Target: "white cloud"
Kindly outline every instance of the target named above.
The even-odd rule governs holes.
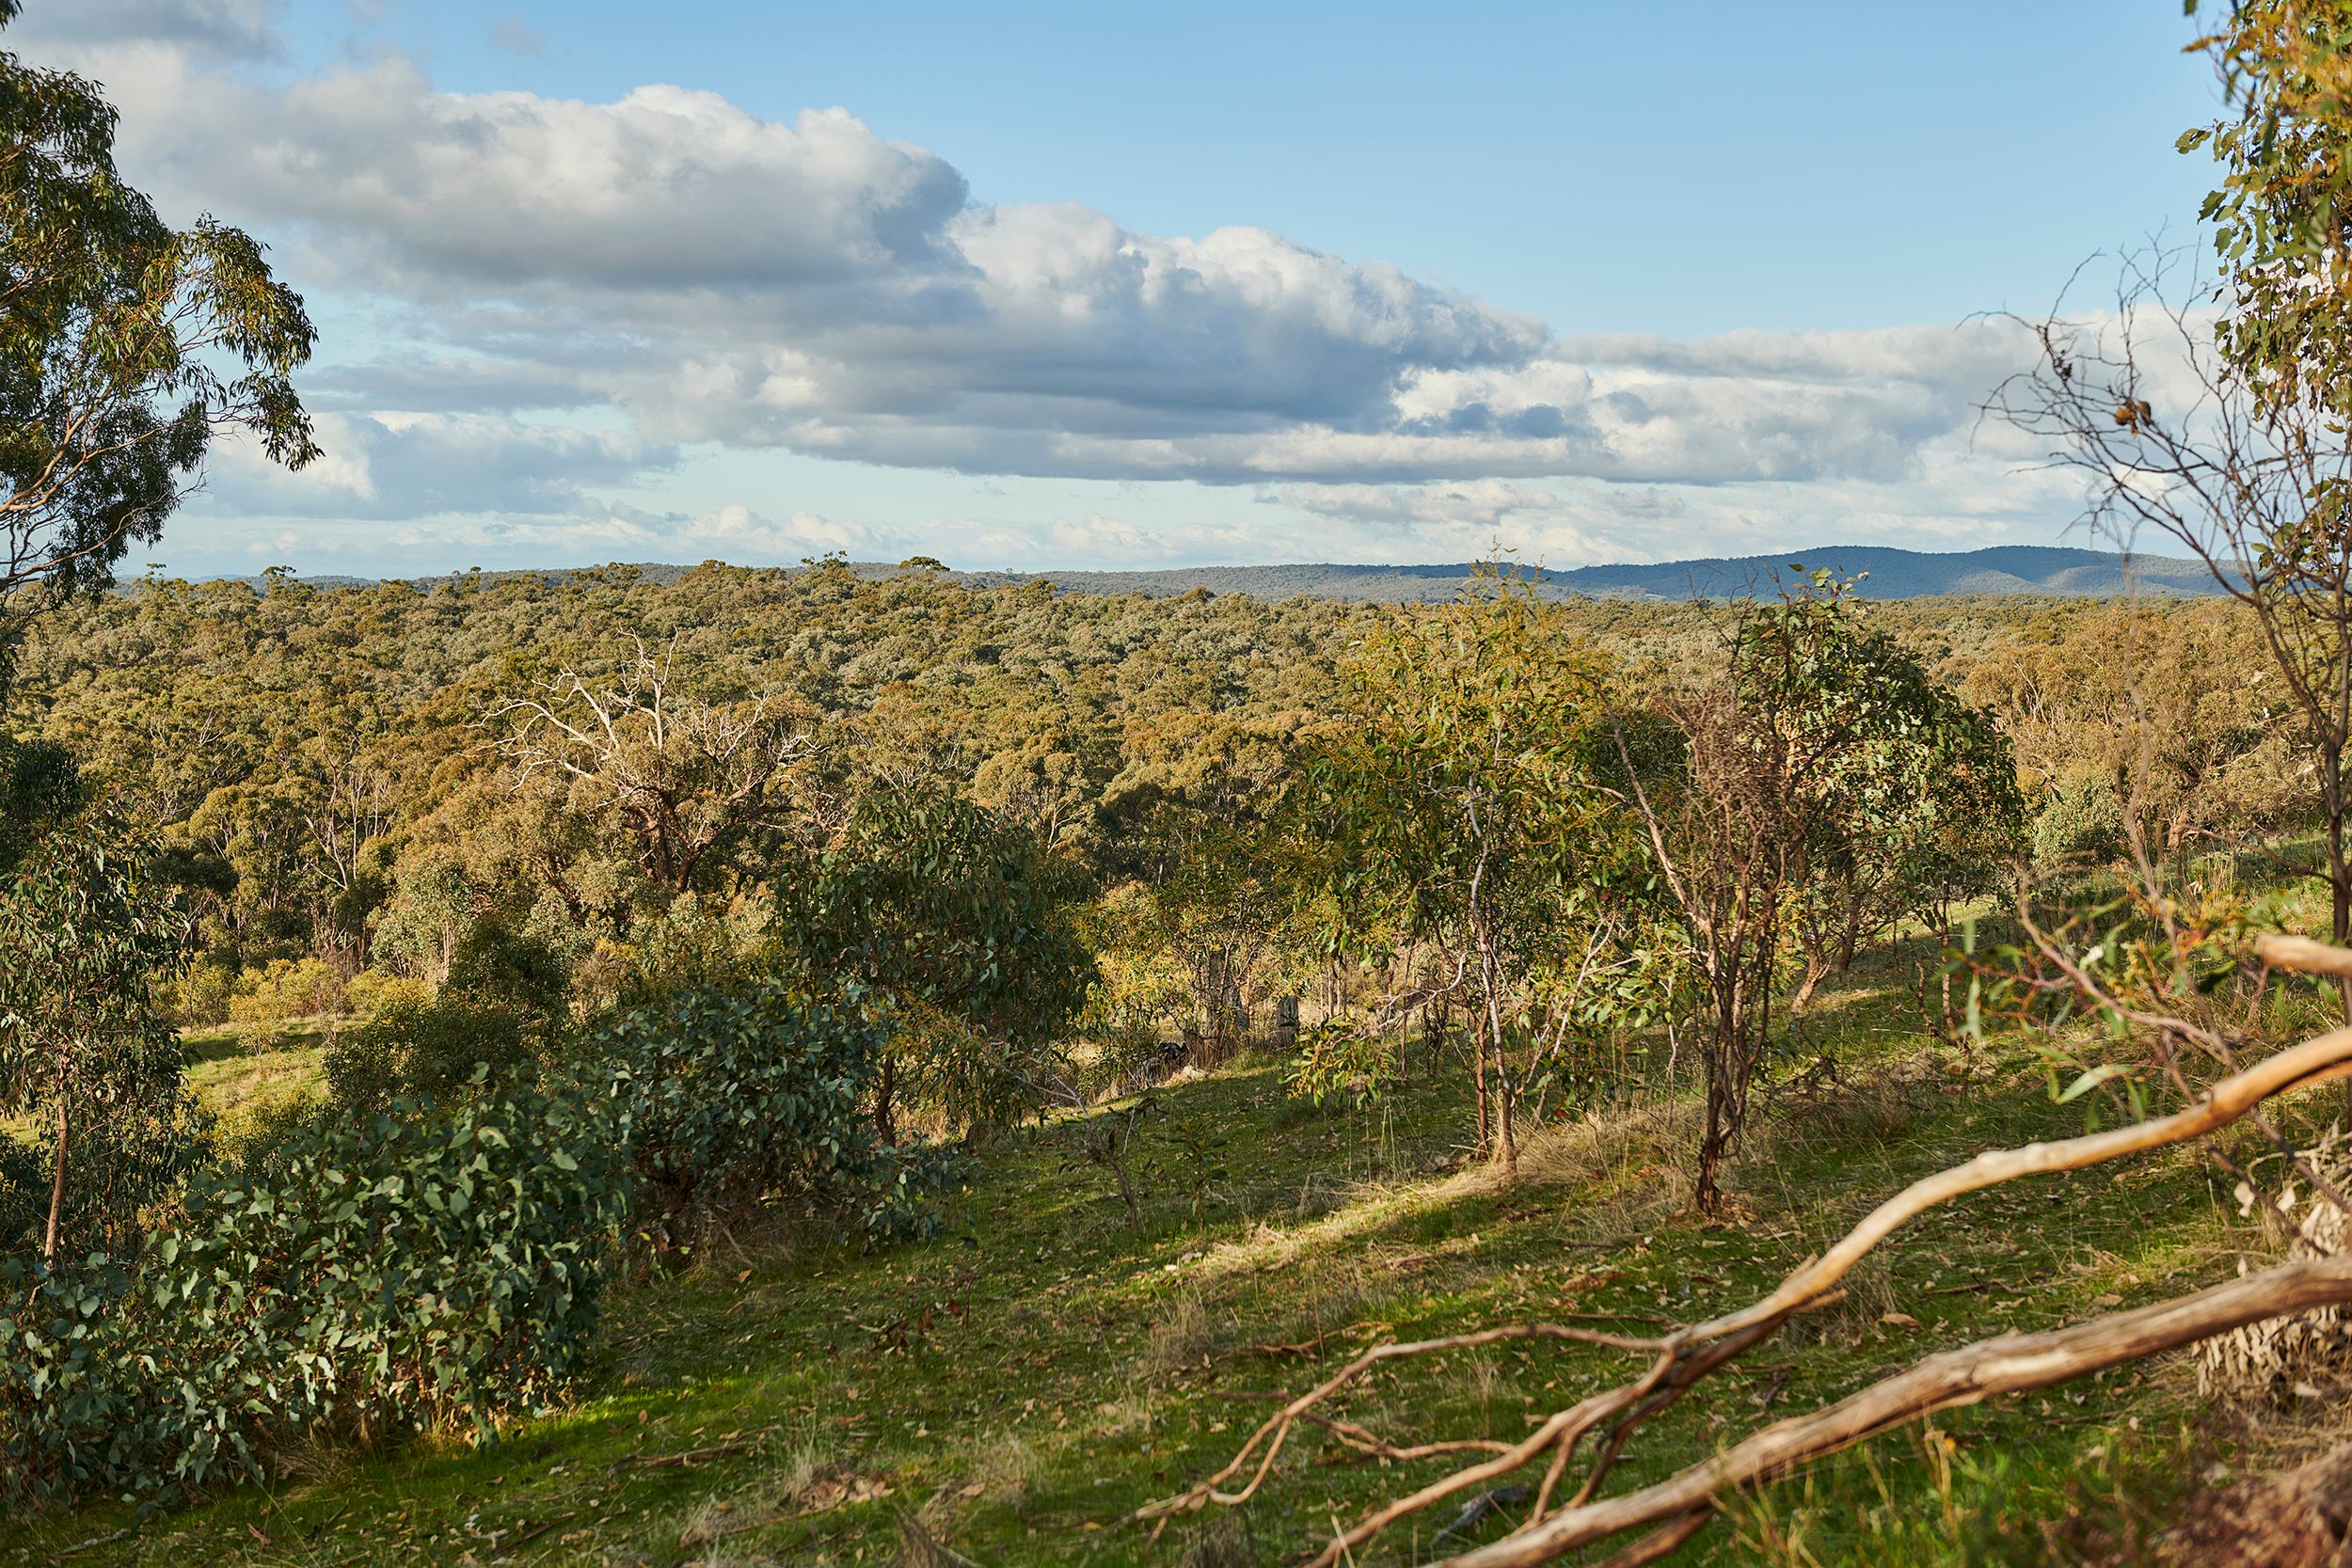
[[[529,516],[575,513],[586,489],[618,484],[675,463],[675,450],[628,433],[527,423],[502,414],[378,410],[363,413],[325,413],[315,418],[324,457],[295,474],[274,468],[250,443],[231,443],[215,455],[209,483],[213,502],[227,509],[278,517],[396,519],[480,511]]]
[[[1066,507],[1025,538],[1090,561],[1480,549],[1497,538],[1559,562],[1647,555],[1669,529],[1692,554],[1794,526],[1908,531],[2011,528],[2059,495],[2046,477],[2010,478],[2022,451],[2004,432],[1979,442],[1975,406],[2031,349],[2011,325],[1677,339],[1570,335],[1378,262],[1350,261],[1258,227],[1154,237],[1080,204],[976,205],[961,172],[931,150],[890,139],[839,107],[769,121],[711,92],[645,85],[609,103],[438,89],[415,58],[362,54],[308,75],[285,65],[273,38],[276,0],[50,0],[10,33],[10,45],[98,73],[123,109],[122,159],[179,216],[210,207],[272,239],[300,284],[378,334],[365,359],[330,357],[305,380],[331,459],[291,479],[230,456],[215,490],[254,516],[481,519],[504,543],[777,554],[933,547],[940,528],[992,551],[1019,531],[998,522],[930,519],[868,527],[733,505],[687,515],[601,512],[586,499],[660,478],[692,443],[1034,480],[1177,481],[1253,488],[1279,502],[1177,530]]]
[[[147,48],[183,51],[209,58],[257,59],[273,57],[279,53],[274,31],[284,10],[284,0],[31,0],[11,35],[11,48],[21,40],[40,52],[71,53],[103,47],[116,50]]]

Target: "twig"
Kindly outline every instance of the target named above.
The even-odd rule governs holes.
[[[610,1470],[616,1471],[630,1465],[640,1465],[647,1468],[682,1467],[707,1460],[736,1455],[755,1449],[778,1429],[774,1424],[755,1432],[700,1448],[659,1456],[627,1455],[612,1462]]]
[[[527,1543],[536,1539],[567,1520],[578,1517],[580,1510],[573,1510],[557,1514],[516,1535],[498,1548],[494,1555],[502,1556],[510,1554]]]
[[[56,1557],[63,1558],[77,1555],[127,1538],[133,1532],[127,1528],[122,1528],[84,1541],[57,1551]]]

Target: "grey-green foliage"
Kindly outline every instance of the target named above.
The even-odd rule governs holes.
[[[26,1116],[38,1128],[49,1173],[35,1212],[0,1201],[0,1249],[27,1245],[62,1252],[127,1246],[140,1210],[174,1183],[201,1151],[201,1117],[183,1086],[181,1047],[157,990],[181,962],[183,921],[151,875],[152,847],[98,808],[81,808],[60,796],[55,814],[23,813],[0,824],[8,853],[0,885],[0,1114]]]
[[[941,786],[868,788],[835,840],[785,898],[782,927],[790,961],[833,985],[863,987],[892,1005],[897,1023],[877,1059],[872,1100],[879,1137],[895,1145],[901,1102],[930,1111],[952,1130],[979,1122],[1013,1123],[1038,1110],[1044,1057],[1085,1003],[1097,969],[1071,917],[1084,890],[1069,866],[1043,852],[1033,833]]]
[[[133,1264],[96,1254],[49,1272],[12,1259],[0,1263],[0,1494],[12,1502],[106,1495],[151,1499],[222,1477],[261,1473],[272,1449],[319,1427],[368,1436],[462,1420],[486,1429],[502,1412],[543,1402],[588,1353],[596,1323],[604,1250],[625,1213],[628,1178],[593,1099],[516,1091],[433,1115],[407,1101],[370,1118],[326,1115],[287,1131],[276,1144],[200,1176]]]
[[[2122,854],[2126,846],[2125,812],[2114,785],[2098,778],[2088,778],[2068,786],[2054,786],[2033,823],[2033,850],[2036,863],[2046,869],[2103,867]]]
[[[693,1227],[707,1219],[771,1206],[846,1219],[873,1235],[892,1234],[911,1224],[930,1169],[923,1160],[882,1145],[862,1108],[890,1038],[891,1022],[853,986],[838,996],[812,994],[778,978],[752,976],[699,979],[613,1010],[591,1032],[580,1053],[609,1077],[619,1132],[645,1186],[644,1222],[659,1237]]]
[[[298,468],[317,455],[311,428],[289,377],[309,356],[315,335],[298,296],[273,277],[258,242],[206,216],[187,230],[173,230],[114,166],[115,110],[86,77],[30,66],[0,49],[0,597],[37,581],[54,590],[101,589],[130,543],[154,540],[218,434],[246,433],[270,460]],[[30,601],[0,605],[0,637],[11,613]],[[0,5],[0,28],[15,19],[16,4]]]
[[[446,982],[431,999],[394,1003],[334,1041],[324,1064],[331,1094],[343,1106],[367,1112],[400,1095],[443,1102],[490,1087],[532,1081],[558,1041],[568,976],[556,954],[493,915],[474,917],[455,943]]]

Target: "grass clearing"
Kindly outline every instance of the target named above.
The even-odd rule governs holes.
[[[8,1525],[0,1561],[106,1564],[877,1563],[900,1560],[902,1516],[982,1565],[1212,1561],[1276,1561],[1364,1503],[1438,1472],[1351,1463],[1303,1432],[1245,1518],[1190,1522],[1152,1547],[1120,1516],[1219,1465],[1267,1406],[1363,1344],[1557,1312],[1611,1315],[1636,1328],[1692,1319],[1755,1296],[1900,1183],[1987,1147],[2081,1131],[2082,1106],[2052,1107],[2029,1053],[1965,1055],[1885,1027],[1888,996],[1857,991],[1836,1008],[1840,1080],[1783,1096],[1735,1172],[1740,1222],[1705,1226],[1688,1213],[1689,1112],[1661,1100],[1530,1134],[1517,1188],[1457,1164],[1469,1112],[1455,1089],[1411,1084],[1382,1115],[1314,1112],[1287,1098],[1273,1066],[1248,1063],[1156,1091],[1168,1115],[1137,1138],[1144,1235],[1135,1238],[1108,1171],[1086,1164],[1066,1124],[1008,1136],[977,1162],[947,1235],[874,1257],[759,1239],[612,1297],[603,1362],[569,1407],[514,1423],[493,1446],[439,1438],[384,1455],[294,1455],[285,1477],[143,1523],[102,1509]],[[1650,1481],[1765,1419],[1830,1401],[1929,1351],[2010,1329],[2039,1329],[2222,1276],[2246,1235],[2193,1154],[1979,1193],[1921,1221],[1832,1308],[1800,1321],[1650,1432],[1612,1485]],[[2170,1492],[2230,1456],[2215,1449],[2185,1367],[2153,1366],[1972,1411],[1885,1439],[1748,1498],[1675,1562],[1935,1564],[2081,1560],[2099,1543],[2137,1540]],[[1439,1357],[1383,1373],[1345,1402],[1347,1416],[1389,1435],[1502,1435],[1622,1374],[1606,1352],[1551,1346]],[[191,1078],[227,1112],[299,1092],[317,1073],[313,1046],[200,1061]],[[1197,1222],[1177,1131],[1222,1134],[1226,1165]],[[1364,1561],[1418,1561],[1438,1519]]]

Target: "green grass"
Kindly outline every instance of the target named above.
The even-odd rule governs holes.
[[[1963,1060],[1902,1031],[1912,998],[1896,985],[1849,990],[1820,1014],[1839,1045],[1843,1085],[1758,1112],[1764,1130],[1734,1172],[1738,1222],[1708,1226],[1687,1213],[1688,1115],[1659,1099],[1531,1136],[1519,1187],[1455,1167],[1469,1116],[1458,1088],[1414,1084],[1381,1116],[1312,1111],[1285,1097],[1274,1069],[1250,1065],[1158,1091],[1168,1114],[1140,1135],[1145,1234],[1133,1236],[1107,1171],[1077,1162],[1068,1129],[1029,1130],[980,1156],[947,1236],[870,1257],[748,1236],[723,1242],[685,1274],[615,1293],[601,1363],[569,1407],[514,1424],[493,1447],[442,1439],[379,1455],[298,1454],[287,1476],[145,1522],[101,1508],[0,1530],[0,1562],[162,1564],[895,1562],[903,1510],[981,1564],[1178,1562],[1197,1523],[1152,1546],[1120,1516],[1216,1468],[1282,1389],[1297,1390],[1360,1344],[1561,1312],[1620,1315],[1633,1330],[1708,1315],[1755,1296],[1900,1183],[1987,1147],[2081,1131],[2083,1106],[2052,1107],[2027,1053]],[[1766,1420],[1834,1399],[1933,1349],[2149,1300],[2231,1274],[2229,1211],[2193,1158],[2178,1156],[1980,1194],[1927,1218],[1857,1276],[1846,1300],[1793,1326],[1644,1434],[1611,1486],[1654,1480]],[[2133,1529],[2199,1463],[2192,1380],[2161,1365],[1961,1414],[1877,1444],[1740,1503],[1675,1562],[1938,1564],[2077,1559],[2083,1543]],[[1347,1399],[1350,1418],[1394,1436],[1522,1435],[1530,1419],[1624,1375],[1623,1360],[1592,1350],[1458,1354],[1400,1368]],[[1340,1463],[1317,1433],[1301,1433],[1247,1516],[1260,1561],[1276,1562],[1367,1503],[1436,1476],[1438,1465]],[[316,1070],[301,1049],[201,1063],[203,1089],[249,1105]],[[1225,1140],[1204,1196],[1172,1135],[1179,1127]],[[1439,1517],[1360,1561],[1415,1561]]]
[[[288,1033],[255,1048],[242,1043],[233,1036],[183,1035],[189,1059],[185,1081],[201,1101],[220,1117],[222,1131],[232,1136],[256,1117],[318,1093],[325,1083],[320,1064],[325,1051],[315,1033]]]

